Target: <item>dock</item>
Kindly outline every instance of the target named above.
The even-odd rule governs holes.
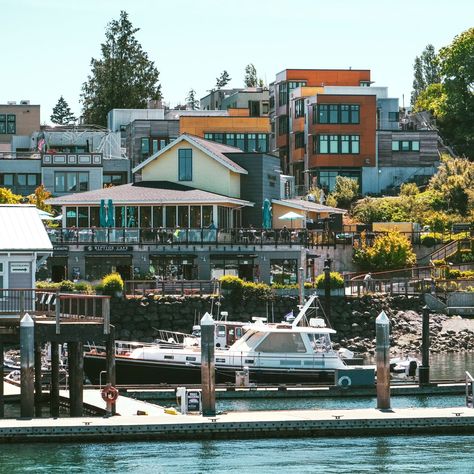
[[[474,434],[474,410],[464,407],[451,408],[411,408],[387,410],[368,409],[336,410],[306,410],[239,412],[217,414],[214,418],[197,415],[120,416],[106,418],[88,417],[79,418],[0,420],[0,442],[8,443],[23,442],[104,442],[132,440],[138,441],[151,440],[187,440],[286,437],[370,436],[436,434]]]

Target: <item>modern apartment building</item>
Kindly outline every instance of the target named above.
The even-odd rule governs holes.
[[[270,115],[272,135],[272,151],[280,157],[282,170],[294,176],[299,193],[304,194],[310,187],[316,185],[330,192],[334,187],[337,176],[345,176],[357,180],[361,194],[377,193],[406,181],[434,174],[439,159],[436,147],[437,132],[425,132],[421,141],[418,135],[408,139],[404,134],[400,141],[414,141],[413,148],[400,145],[399,151],[392,147],[392,142],[397,141],[396,134],[400,129],[398,99],[388,97],[387,87],[372,87],[369,70],[285,70],[278,74],[275,82],[270,85]],[[395,153],[395,159],[388,159],[387,139],[389,143],[389,151]],[[379,160],[379,154],[383,155],[383,160]]]

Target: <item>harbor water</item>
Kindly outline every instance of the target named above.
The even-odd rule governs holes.
[[[148,442],[114,442],[99,444],[90,443],[42,444],[0,445],[0,474],[29,473],[187,473],[317,473],[474,473],[474,436],[463,435],[453,436],[403,436],[281,439],[277,438],[246,440]],[[332,409],[339,411],[343,409],[375,407],[376,401],[374,397],[356,397],[358,398],[328,399],[312,398],[265,400],[222,400],[217,403],[218,411],[278,410],[285,409]],[[462,379],[465,369],[474,372],[474,354],[451,354],[447,355],[432,355],[433,377],[437,379]],[[392,407],[444,407],[464,405],[464,396],[452,396],[392,397]]]

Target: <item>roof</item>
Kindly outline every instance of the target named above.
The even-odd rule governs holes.
[[[52,245],[44,226],[40,218],[36,207],[31,205],[11,204],[2,204],[0,207],[0,251],[30,251],[37,252],[52,251]]]
[[[100,205],[100,201],[112,199],[115,204],[163,204],[222,203],[235,204],[241,206],[253,206],[252,202],[213,193],[177,183],[165,181],[143,181],[141,182],[128,184],[67,195],[46,200],[48,204],[57,206],[64,205]]]
[[[323,213],[323,212],[339,214],[344,214],[348,212],[344,209],[342,209],[324,205],[314,202],[301,199],[283,199],[281,200],[273,200],[272,203],[278,204],[289,207],[306,211],[311,212]]]
[[[134,173],[141,169],[175,146],[183,141],[185,141],[194,146],[232,171],[241,174],[248,174],[248,172],[225,155],[225,153],[243,153],[239,148],[203,139],[203,138],[184,133],[175,140],[159,151],[135,167],[132,171]]]

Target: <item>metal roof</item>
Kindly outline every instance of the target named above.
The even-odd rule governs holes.
[[[337,214],[343,214],[347,213],[347,210],[324,205],[314,202],[295,198],[290,199],[271,200],[273,203],[297,209],[312,212],[324,213],[325,212]]]
[[[51,251],[53,247],[35,206],[29,205],[0,204],[0,252],[11,251]]]

